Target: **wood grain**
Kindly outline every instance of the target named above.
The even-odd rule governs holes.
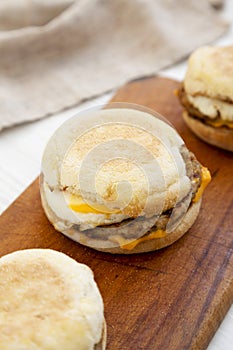
[[[233,154],[208,145],[199,140],[187,129],[181,118],[181,108],[173,92],[178,86],[177,82],[161,78],[152,78],[133,82],[119,90],[113,100],[142,104],[160,112],[172,122],[190,148],[201,162],[210,169],[213,179],[205,192],[201,212],[195,224],[185,236],[171,246],[156,252],[132,256],[114,256],[92,250],[75,243],[54,230],[43,213],[40,201],[38,178],[0,217],[0,255],[6,254],[18,249],[33,248],[51,248],[64,252],[78,261],[89,265],[93,270],[105,303],[105,312],[108,328],[108,350],[176,350],[205,349],[228,309],[233,301],[233,234],[232,223],[233,193],[232,188]]]

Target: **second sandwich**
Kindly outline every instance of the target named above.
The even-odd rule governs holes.
[[[202,47],[196,50],[190,57],[187,70],[182,88],[178,92],[180,100],[185,109],[183,113],[183,117],[186,123],[195,134],[203,140],[211,144],[233,152],[233,45],[226,47]]]

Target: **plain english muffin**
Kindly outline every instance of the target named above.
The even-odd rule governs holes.
[[[103,310],[103,301],[97,286],[94,280],[92,271],[85,265],[79,263],[64,254],[57,251],[46,249],[30,249],[13,252],[0,258],[0,350],[105,350],[106,329]]]
[[[126,254],[139,253],[156,250],[171,244],[183,235],[192,226],[199,212],[203,190],[210,180],[209,171],[199,163],[195,157],[187,148],[182,139],[173,127],[160,116],[147,109],[121,108],[116,107],[94,111],[88,111],[83,115],[72,118],[63,124],[55,133],[49,141],[43,155],[41,180],[40,184],[42,204],[48,218],[56,229],[75,241],[95,249],[106,252]]]
[[[227,150],[233,151],[233,60],[233,46],[225,47],[202,47],[198,49],[190,56],[187,70],[182,87],[178,93],[180,100],[185,109],[183,116],[186,123],[194,133],[206,142]]]

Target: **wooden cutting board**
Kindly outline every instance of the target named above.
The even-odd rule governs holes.
[[[196,155],[200,162],[210,169],[213,179],[205,192],[201,212],[195,224],[185,236],[171,246],[156,252],[132,256],[114,256],[92,250],[75,243],[54,230],[43,213],[40,201],[38,178],[0,217],[0,254],[4,255],[18,249],[33,248],[49,248],[61,251],[83,263],[88,264],[93,270],[104,300],[106,317],[108,328],[108,350],[176,350],[205,349],[228,309],[233,301],[233,230],[232,226],[233,192],[233,154],[207,145],[195,137],[184,124],[181,117],[181,108],[173,92],[178,85],[176,81],[160,78],[152,78],[133,82],[120,89],[112,101],[132,102],[147,106],[161,113],[173,123],[189,147]]]

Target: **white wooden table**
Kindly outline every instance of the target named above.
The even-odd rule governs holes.
[[[105,103],[111,98],[112,94],[107,94],[99,98],[83,104],[70,110],[36,122],[26,124],[11,128],[0,133],[0,215],[38,175],[40,171],[40,163],[43,150],[49,138],[53,133],[57,127],[70,117],[82,110],[92,106]],[[233,304],[210,344],[208,350],[233,350]],[[223,13],[224,17],[229,19],[232,24],[232,26],[225,36],[213,44],[228,45],[233,45],[233,0],[227,0]],[[186,61],[160,72],[161,75],[179,80],[183,79],[186,68]]]

